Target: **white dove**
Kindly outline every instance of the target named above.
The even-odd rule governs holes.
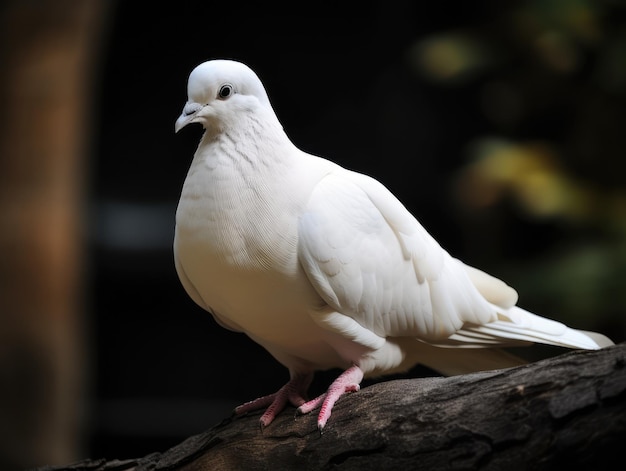
[[[494,347],[527,344],[535,342],[573,348],[596,349],[613,343],[600,334],[575,330],[516,307],[517,292],[505,283],[448,255],[390,191],[376,180],[300,150],[289,140],[274,112],[261,81],[247,65],[231,60],[212,60],[195,67],[188,79],[188,100],[174,127],[177,132],[190,123],[200,123],[205,129],[186,178],[177,210],[174,249],[175,267],[187,294],[223,327],[249,335],[290,371],[290,381],[275,393],[238,406],[236,414],[267,407],[260,420],[264,428],[291,402],[303,414],[321,406],[317,423],[322,431],[336,402],[345,392],[358,391],[362,377],[405,371],[419,362],[447,375],[519,365],[524,362]],[[322,396],[307,402],[305,397],[315,370],[345,369]]]

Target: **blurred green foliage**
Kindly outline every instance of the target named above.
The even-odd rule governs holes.
[[[475,260],[516,287],[521,295],[521,304],[579,327],[604,331],[618,341],[626,339],[626,161],[624,154],[626,130],[626,4],[616,1],[568,0],[531,0],[510,3],[480,26],[441,33],[417,42],[408,55],[413,68],[423,77],[444,87],[476,87],[482,113],[493,134],[479,137],[467,148],[466,163],[454,180],[454,194],[470,245],[481,239],[483,251]],[[515,259],[504,255],[506,245],[528,243],[523,239],[532,237],[541,249]],[[516,212],[519,221],[512,223],[506,213]],[[501,228],[494,221],[504,221]]]

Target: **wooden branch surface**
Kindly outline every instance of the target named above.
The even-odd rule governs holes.
[[[544,469],[614,469],[613,463],[620,462],[626,442],[626,342],[616,346],[597,351],[575,351],[521,367],[445,378],[439,377],[381,382],[339,399],[323,435],[317,431],[315,414],[294,417],[294,409],[285,410],[267,429],[259,430],[259,414],[228,419],[204,433],[191,438],[163,453],[156,453],[137,460],[113,461],[86,461],[55,470],[115,471],[166,470],[204,471],[225,470],[319,470],[342,469],[348,470],[477,469],[499,470]]]

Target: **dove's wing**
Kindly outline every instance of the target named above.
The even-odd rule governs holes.
[[[464,264],[449,256],[397,199],[381,184],[372,178],[345,170],[338,170],[328,175],[320,181],[313,191],[299,225],[299,254],[301,262],[312,283],[327,303],[339,313],[352,318],[365,328],[381,337],[394,336],[413,336],[429,341],[443,340],[458,331],[466,323],[481,325],[496,320],[495,308],[476,289]],[[511,290],[503,282],[488,284],[497,291],[498,287]],[[511,293],[506,292],[499,297],[510,297]]]
[[[347,316],[357,323],[349,325],[351,332],[359,332],[359,326],[373,333],[379,338],[413,336],[440,347],[489,347],[521,345],[537,342],[573,348],[598,348],[612,343],[608,339],[572,329],[561,323],[535,315],[516,306],[517,292],[503,282],[450,256],[426,231],[408,211],[382,184],[367,176],[345,170],[332,172],[315,187],[299,225],[299,256],[307,275],[324,300],[340,315]],[[326,325],[344,326],[348,324],[337,318],[329,320]],[[362,331],[365,346],[372,344],[369,332]]]

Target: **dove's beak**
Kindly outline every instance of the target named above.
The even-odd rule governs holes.
[[[178,118],[175,123],[175,133],[177,133],[183,128],[190,122],[190,116],[186,116],[183,112]]]
[[[192,102],[188,102],[185,106],[182,113],[178,118],[175,123],[175,132],[178,132],[188,124],[194,121],[198,112],[204,107],[197,103]]]

